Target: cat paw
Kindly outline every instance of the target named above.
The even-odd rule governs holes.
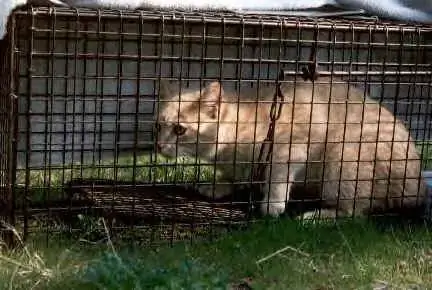
[[[308,211],[301,214],[296,217],[295,219],[303,223],[314,224],[319,220],[319,216],[320,217],[318,212],[314,210],[315,211]]]
[[[264,215],[268,215],[273,217],[277,217],[281,215],[281,214],[285,212],[286,205],[285,202],[273,202],[267,203],[267,201],[263,201],[263,202],[260,206],[261,213]]]
[[[320,209],[322,210],[316,209],[318,210],[307,211],[296,217],[297,220],[299,220],[313,223],[322,220],[335,220],[336,218],[336,211],[334,210]]]

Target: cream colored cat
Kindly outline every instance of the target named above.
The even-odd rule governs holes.
[[[309,82],[285,83],[280,87],[285,98],[281,116],[276,125],[272,163],[266,169],[266,179],[263,188],[264,198],[260,206],[262,213],[277,216],[284,211],[294,184],[321,184],[317,195],[329,209],[322,213],[327,216],[334,216],[337,209],[339,215],[366,214],[369,209],[389,209],[422,204],[425,193],[425,186],[421,178],[420,157],[406,128],[386,109],[370,98],[364,98],[362,92],[345,83],[327,85],[325,78],[319,78],[322,84]],[[159,128],[158,145],[161,153],[168,156],[190,156],[215,163],[222,173],[225,184],[199,186],[200,193],[206,196],[220,198],[233,192],[229,182],[250,182],[253,164],[257,160],[261,143],[266,137],[270,120],[269,113],[275,87],[271,86],[243,93],[239,102],[236,94],[225,91],[219,82],[213,82],[199,90],[182,90],[181,97],[166,84],[161,84],[161,100],[158,119]]]

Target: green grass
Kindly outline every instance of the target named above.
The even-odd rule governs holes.
[[[26,178],[29,178],[32,187],[44,187],[49,186],[53,187],[60,186],[74,178],[92,178],[115,179],[119,181],[131,181],[135,178],[136,182],[154,182],[158,183],[189,182],[195,181],[199,179],[203,181],[211,180],[213,173],[213,166],[209,165],[200,165],[200,160],[196,161],[192,158],[186,158],[180,157],[176,159],[168,158],[158,155],[156,160],[155,155],[139,155],[134,161],[133,156],[129,155],[119,157],[116,163],[114,159],[102,160],[97,165],[81,165],[78,163],[71,164],[58,168],[34,169],[30,169],[28,177],[25,170],[20,170],[17,175],[17,185],[25,184]]]
[[[40,201],[62,198],[64,194],[64,184],[75,178],[94,179],[108,179],[129,182],[135,181],[137,182],[160,183],[175,183],[179,184],[197,182],[209,182],[213,180],[214,168],[212,165],[204,164],[199,165],[201,161],[190,158],[185,158],[169,159],[159,155],[140,155],[135,159],[130,155],[126,155],[118,158],[116,162],[113,160],[102,160],[96,165],[81,165],[76,163],[67,165],[59,168],[31,169],[27,171],[23,170],[18,171],[16,180],[17,190],[17,196],[21,196],[27,179],[29,180],[30,200],[37,202]],[[416,144],[418,151],[422,154],[423,166],[425,170],[432,169],[432,144],[429,142],[419,142]],[[220,172],[216,171],[216,180],[219,179]]]
[[[16,179],[16,194],[20,201],[20,196],[24,196],[25,183],[29,185],[29,196],[31,201],[37,202],[47,200],[61,199],[64,195],[64,185],[73,179],[79,178],[88,179],[101,179],[116,180],[122,182],[131,182],[134,180],[137,182],[150,183],[183,184],[197,182],[212,182],[214,174],[214,166],[207,164],[201,164],[192,158],[186,158],[180,157],[176,159],[171,159],[158,155],[156,160],[154,155],[139,155],[134,161],[133,156],[129,155],[119,157],[117,161],[112,160],[101,160],[99,164],[95,165],[81,165],[76,163],[57,168],[19,170]],[[216,170],[216,179],[220,177],[220,172]]]
[[[268,220],[251,226],[247,230],[233,232],[215,241],[198,243],[176,243],[173,247],[161,246],[157,248],[105,243],[90,245],[74,243],[69,240],[58,239],[48,246],[36,239],[28,245],[28,252],[19,251],[0,257],[0,289],[69,289],[227,289],[234,284],[246,281],[252,289],[373,289],[374,285],[385,284],[391,289],[430,289],[432,285],[432,235],[425,226],[396,226],[378,227],[374,224],[363,221],[349,221],[334,223],[301,224],[297,221],[287,220],[272,221]]]
[[[418,152],[421,154],[422,158],[423,168],[426,170],[432,170],[432,141],[426,141],[422,142],[418,142],[416,145]]]
[[[116,162],[112,159],[108,160],[101,160],[99,164],[95,165],[81,165],[77,163],[67,165],[60,168],[30,169],[28,177],[25,170],[20,170],[17,175],[16,183],[19,185],[24,185],[27,177],[29,179],[31,187],[56,187],[60,186],[74,178],[94,178],[115,179],[121,181],[130,181],[135,180],[139,182],[172,183],[177,182],[191,182],[199,180],[202,181],[208,181],[212,180],[214,167],[208,164],[204,165],[198,165],[202,161],[191,158],[183,158],[171,159],[163,157],[160,155],[140,155],[135,159],[130,155],[126,155],[118,158]],[[422,155],[423,164],[425,169],[432,169],[432,143],[428,142],[418,142],[417,149]]]

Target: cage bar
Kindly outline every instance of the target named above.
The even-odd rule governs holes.
[[[231,105],[262,103],[257,100],[239,97],[249,90],[258,92],[279,82],[296,87],[303,81],[305,66],[316,66],[318,77],[312,84],[317,87],[328,84],[332,96],[334,85],[345,83],[355,86],[398,117],[409,130],[421,157],[421,165],[426,175],[432,167],[432,151],[430,90],[432,79],[432,27],[372,19],[345,17],[310,18],[281,15],[240,15],[229,13],[162,11],[129,11],[31,7],[15,11],[11,17],[7,42],[0,45],[5,50],[2,68],[3,77],[1,109],[1,198],[5,205],[4,220],[21,228],[25,237],[44,231],[48,240],[59,232],[81,232],[79,216],[105,216],[113,233],[142,229],[146,240],[152,243],[163,236],[172,242],[179,238],[192,239],[206,231],[216,236],[223,226],[249,222],[256,207],[256,188],[265,183],[251,175],[244,180],[220,180],[218,166],[243,166],[253,168],[260,164],[259,160],[245,161],[236,153],[231,160],[221,162],[179,157],[170,160],[160,155],[155,144],[159,137],[156,123],[165,100],[160,98],[163,81],[176,81],[177,94],[183,95],[194,88],[203,94],[209,81],[220,81],[225,89],[237,94]],[[323,202],[322,195],[312,199],[299,192],[290,196],[289,207],[306,207],[305,202]],[[239,187],[238,194],[214,201],[216,186]],[[310,127],[306,131],[308,152],[319,145]],[[353,181],[357,189],[372,180],[361,176],[358,169]],[[212,193],[207,199],[194,191],[201,186],[210,186]],[[353,125],[346,113],[342,133],[348,134]],[[334,165],[328,161],[317,181],[322,188],[326,182],[325,167]],[[332,148],[340,142],[350,148],[350,141],[327,141],[326,146]],[[240,125],[251,120],[239,120],[232,135],[238,136]],[[318,124],[311,113],[304,125]],[[367,104],[360,102],[362,116],[367,114]],[[375,176],[374,182],[390,182],[385,177]],[[234,147],[247,146],[244,141],[236,140]],[[300,183],[307,185],[309,172]],[[254,132],[253,141],[258,144],[258,133]],[[339,100],[342,106],[348,106],[348,100]],[[360,167],[360,150],[355,166]],[[391,144],[403,142],[392,137]],[[206,126],[205,120],[198,120],[200,126]],[[261,126],[256,119],[250,126]],[[338,181],[344,181],[341,169]],[[338,203],[345,200],[343,196],[338,196]],[[258,154],[254,144],[252,155]],[[293,106],[290,115],[297,114]],[[318,160],[306,160],[309,165]],[[281,121],[278,126],[289,126]],[[377,121],[381,121],[381,108]],[[184,128],[177,124],[180,133]],[[187,103],[178,101],[180,107]]]

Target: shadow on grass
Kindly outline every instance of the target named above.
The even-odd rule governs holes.
[[[384,283],[391,289],[425,289],[432,286],[432,262],[431,247],[432,237],[427,227],[419,226],[388,227],[384,230],[365,220],[340,221],[336,223],[321,222],[312,224],[307,224],[287,219],[265,219],[252,224],[244,231],[235,231],[211,241],[196,243],[178,243],[171,247],[161,247],[149,249],[144,247],[134,247],[129,244],[119,244],[112,248],[108,244],[102,254],[100,248],[103,244],[97,246],[98,254],[87,260],[86,265],[72,275],[67,275],[61,280],[51,280],[50,286],[72,289],[226,289],[242,283],[250,287],[241,289],[371,289],[375,283]]]

